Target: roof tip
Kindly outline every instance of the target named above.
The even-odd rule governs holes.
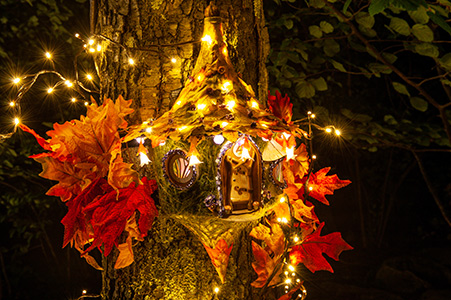
[[[205,10],[204,14],[206,18],[207,17],[219,17],[220,15],[219,9],[217,7],[213,2],[214,1],[211,1]]]

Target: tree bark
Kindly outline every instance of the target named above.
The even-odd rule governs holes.
[[[100,81],[101,98],[106,97],[114,99],[121,95],[126,99],[133,99],[135,112],[129,121],[132,125],[156,118],[171,107],[193,68],[199,51],[203,25],[204,12],[208,1],[182,0],[163,1],[159,0],[98,0],[93,6],[93,34],[102,40],[103,52],[96,57],[96,65]],[[258,292],[249,285],[257,277],[251,266],[253,259],[249,233],[254,224],[249,223],[236,236],[228,267],[225,283],[221,284],[218,276],[201,242],[187,229],[174,219],[160,214],[146,240],[134,245],[135,262],[127,268],[118,270],[113,268],[117,253],[113,253],[103,260],[103,276],[102,299],[240,299],[257,299]],[[237,72],[241,74],[244,81],[251,85],[261,103],[266,103],[267,91],[267,76],[265,63],[269,48],[268,36],[266,31],[261,0],[224,0],[215,2],[220,11],[229,54]],[[141,175],[151,174],[150,169],[142,169]],[[131,149],[128,157],[133,157],[136,150]],[[276,299],[272,294],[262,299]],[[214,287],[220,287],[219,293],[215,294]],[[162,164],[156,160],[154,167],[158,167]],[[135,64],[129,65],[129,58],[133,59]]]

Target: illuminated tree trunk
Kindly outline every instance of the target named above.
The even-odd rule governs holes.
[[[135,112],[129,123],[138,124],[147,120],[156,118],[171,107],[193,68],[200,48],[200,41],[203,29],[204,10],[208,4],[206,0],[174,0],[170,1],[152,0],[100,0],[91,2],[93,34],[101,36],[103,51],[95,60],[100,79],[101,98],[106,97],[116,99],[120,94],[126,99],[133,99]],[[235,241],[229,263],[225,284],[221,285],[219,279],[201,242],[188,230],[161,213],[146,240],[134,246],[135,262],[125,269],[117,270],[113,268],[117,253],[103,260],[103,278],[102,299],[272,299],[273,295],[258,296],[258,292],[249,285],[256,277],[251,265],[253,259],[249,234],[250,228],[241,232],[240,238]],[[258,98],[265,103],[267,94],[267,78],[265,63],[269,46],[264,20],[261,0],[225,0],[216,2],[223,20],[224,34],[233,64],[244,80],[252,86]],[[162,162],[154,161],[153,168],[160,167]],[[142,175],[150,176],[151,171],[141,170]],[[220,292],[215,296],[214,287],[221,287]],[[130,65],[130,58],[135,63]]]

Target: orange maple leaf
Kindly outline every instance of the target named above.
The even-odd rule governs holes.
[[[309,191],[309,195],[319,201],[329,206],[329,203],[325,196],[326,195],[332,195],[336,189],[339,189],[346,186],[352,182],[349,180],[340,180],[336,174],[328,176],[326,174],[330,171],[330,166],[325,168],[321,169],[315,173],[312,173],[308,182]],[[306,176],[301,180],[304,185],[307,179],[307,178]]]
[[[224,239],[220,239],[212,249],[207,244],[203,244],[216,270],[219,276],[222,283],[224,283],[224,280],[229,260],[230,253],[232,249],[233,245],[232,243],[229,247]]]
[[[268,252],[258,244],[254,241],[252,241],[252,247],[253,253],[255,260],[252,264],[253,267],[258,276],[256,280],[251,283],[252,286],[256,288],[260,288],[264,286],[273,272],[274,272],[277,265],[279,263],[280,257],[276,259],[272,258]],[[268,284],[269,286],[274,285],[280,282],[280,275],[283,270],[280,266],[272,278],[271,282]]]

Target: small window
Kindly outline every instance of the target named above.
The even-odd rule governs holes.
[[[189,162],[184,151],[177,149],[167,152],[163,158],[163,167],[164,175],[169,181],[174,186],[179,189],[187,189],[193,185],[197,178],[197,170],[195,166],[189,166]]]
[[[279,188],[284,190],[287,186],[283,176],[283,160],[286,158],[284,157],[272,162],[269,168],[269,177],[272,182]]]

